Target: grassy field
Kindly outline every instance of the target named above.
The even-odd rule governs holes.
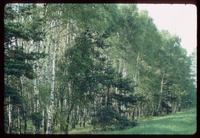
[[[135,127],[127,129],[121,130],[109,131],[97,132],[94,134],[195,134],[196,130],[196,111],[195,109],[191,109],[191,110],[184,111],[169,115],[158,117],[152,117],[151,119],[141,120],[139,121],[139,125]],[[70,130],[70,134],[92,134],[92,128],[89,126],[85,128],[78,128],[71,131]]]

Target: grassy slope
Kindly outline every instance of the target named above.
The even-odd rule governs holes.
[[[121,130],[109,131],[99,132],[96,134],[194,134],[196,131],[196,113],[195,109],[192,109],[184,112],[180,112],[173,114],[165,116],[159,117],[152,117],[154,118],[138,121],[141,123],[137,126],[132,128]],[[87,127],[85,128],[78,128],[71,131],[69,132],[72,134],[91,134],[90,131],[91,131],[91,127]]]

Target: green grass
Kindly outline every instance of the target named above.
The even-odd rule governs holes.
[[[91,134],[92,128],[92,126],[86,126],[85,128],[81,127],[82,128],[78,127],[75,129],[70,130],[69,133],[70,134]]]
[[[139,125],[135,127],[127,129],[122,130],[108,131],[104,131],[94,133],[96,134],[195,134],[196,130],[196,111],[195,109],[191,109],[191,110],[184,111],[182,112],[178,112],[174,114],[158,117],[153,117],[149,119],[144,119],[139,121]],[[92,134],[92,128],[93,127],[89,126],[85,128],[78,128],[71,131],[69,132],[72,134]]]

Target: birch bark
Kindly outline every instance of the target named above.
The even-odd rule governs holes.
[[[10,97],[9,95],[8,102],[8,133],[11,133],[12,121],[12,113],[11,110],[12,112],[12,107],[10,103],[11,101],[10,102]]]
[[[161,107],[162,96],[163,90],[163,86],[164,78],[164,74],[163,74],[161,79],[160,88],[160,93],[158,105],[157,111],[158,113]]]
[[[50,104],[48,109],[47,110],[48,117],[47,120],[47,127],[46,134],[51,134],[52,132],[53,119],[54,105],[54,101],[55,85],[55,67],[56,53],[56,49],[55,38],[51,38],[52,40],[52,50],[50,51],[52,54],[53,55],[49,54],[53,57],[50,58],[52,62],[51,63],[51,84],[50,99]],[[54,26],[55,22],[53,22],[52,21],[51,26]]]

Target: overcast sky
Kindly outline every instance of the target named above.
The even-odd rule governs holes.
[[[189,55],[197,46],[197,13],[196,8],[194,5],[188,4],[187,5],[183,4],[139,4],[137,5],[140,11],[141,10],[146,10],[148,11],[148,15],[153,18],[153,20],[159,30],[168,30],[171,34],[175,34],[179,36],[180,37],[182,42],[181,43],[182,47],[184,47],[187,51]]]

